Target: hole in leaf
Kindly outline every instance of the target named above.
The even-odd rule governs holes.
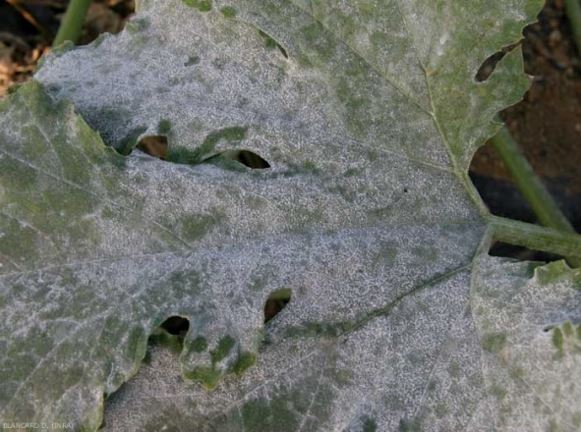
[[[280,289],[276,290],[270,294],[265,304],[264,311],[264,323],[268,323],[282,311],[290,301],[292,292],[291,289],[285,288]]]
[[[472,161],[470,175],[471,180],[485,203],[493,214],[499,216],[527,222],[534,223],[536,219],[534,214],[528,203],[513,182],[509,180],[510,176],[507,172],[504,179],[497,178],[499,171],[504,168],[503,164],[499,157],[490,144],[488,144],[479,149]]]
[[[168,141],[166,136],[160,135],[155,136],[147,136],[142,138],[138,143],[137,148],[146,153],[154,157],[164,160],[167,158],[168,150]]]
[[[255,169],[263,169],[270,168],[270,164],[263,158],[259,155],[251,151],[245,150],[241,150],[237,151],[226,151],[223,155],[227,157],[237,161],[250,168]]]
[[[259,155],[251,151],[247,150],[226,150],[205,160],[204,162],[209,162],[214,161],[217,159],[224,159],[229,160],[236,161],[251,169],[266,169],[271,167],[269,163],[263,158]]]
[[[475,78],[477,82],[483,82],[487,80],[491,76],[495,69],[498,63],[507,53],[503,51],[495,53],[486,59],[480,67],[476,74]]]
[[[472,161],[470,172],[470,178],[486,205],[494,215],[516,220],[536,224],[538,220],[529,204],[517,187],[510,179],[510,174],[504,170],[502,161],[491,145],[487,144],[478,151]],[[560,179],[542,178],[552,196],[556,201],[565,215],[577,231],[581,230],[581,215],[579,206],[581,194],[568,188]],[[543,253],[523,253],[524,248],[499,244],[492,249],[492,255],[517,258],[524,256],[544,261],[550,255]]]
[[[183,337],[189,329],[189,320],[183,317],[179,316],[171,316],[159,326],[170,334]]]
[[[117,34],[127,27],[131,31],[135,27],[131,20],[135,13],[135,0],[127,1],[113,0],[115,1],[99,2],[104,5],[95,5],[96,9],[90,8],[83,26],[83,31],[77,45],[85,45],[94,42],[94,46],[98,46],[105,38],[107,34]],[[65,14],[66,2],[54,2],[32,1],[30,7],[36,2],[38,9],[35,13],[42,13],[41,10],[47,8],[51,9],[59,14]]]
[[[110,8],[124,19],[129,19],[135,12],[135,0],[129,1],[109,1],[108,3]]]
[[[503,59],[505,55],[511,51],[521,43],[519,42],[503,48],[502,50],[495,53],[486,59],[480,67],[476,74],[475,79],[478,82],[483,82],[487,80],[491,76],[499,62]]]
[[[501,242],[496,242],[491,248],[489,252],[489,256],[513,258],[522,261],[531,261],[550,262],[564,259],[561,256],[534,250]]]

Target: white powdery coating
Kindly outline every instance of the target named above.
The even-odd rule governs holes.
[[[526,83],[516,63],[500,64],[497,73],[514,87],[495,79],[479,85],[472,78],[484,57],[518,36],[518,24],[531,19],[521,15],[481,37],[470,35],[478,18],[452,1],[442,10],[414,1],[362,2],[356,7],[348,1],[310,2],[216,1],[211,12],[201,13],[177,0],[148,1],[121,35],[48,57],[36,77],[55,101],[70,100],[107,144],[122,150],[144,135],[167,134],[171,151],[181,150],[201,160],[227,149],[250,149],[267,159],[272,169],[259,171],[210,165],[178,165],[135,153],[124,159],[106,147],[67,105],[56,107],[30,85],[13,96],[0,119],[0,231],[15,248],[0,251],[0,307],[4,320],[0,329],[0,420],[74,421],[76,428],[98,428],[104,392],[110,394],[137,372],[150,334],[167,317],[180,314],[191,321],[178,364],[161,354],[167,368],[157,358],[114,399],[106,420],[110,428],[263,429],[278,421],[288,429],[460,429],[470,425],[472,412],[487,395],[488,370],[480,368],[481,343],[470,305],[470,267],[486,226],[460,179],[474,148],[493,130],[490,120],[498,108],[516,101]],[[240,379],[228,374],[212,394],[175,376],[205,366],[224,374],[234,367],[239,355],[258,352],[261,345],[264,302],[270,293],[280,288],[292,288],[292,301],[269,329],[269,344],[260,350],[258,364]],[[229,354],[216,361],[213,354],[226,336],[234,342]],[[236,9],[236,19],[226,18],[219,10],[228,5]],[[535,1],[513,0],[510,7],[523,10]],[[503,9],[502,2],[485,2],[493,15]],[[202,336],[209,346],[198,353],[193,345]],[[287,56],[275,46],[258,29],[277,39]],[[466,45],[472,42],[473,57],[466,66]],[[235,138],[223,132],[235,127]]]
[[[472,303],[479,335],[483,343],[482,367],[488,396],[481,401],[470,429],[521,430],[525,427],[531,430],[579,430],[581,426],[581,412],[579,404],[581,394],[581,270],[570,270],[560,261],[535,269],[531,279],[531,264],[507,262],[497,258],[484,257],[478,260],[472,297]]]

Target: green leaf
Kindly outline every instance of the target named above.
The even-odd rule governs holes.
[[[478,84],[473,77],[486,56],[516,40],[541,7],[538,0],[452,2],[393,1],[379,7],[372,2],[146,1],[122,34],[48,57],[32,82],[0,103],[0,417],[6,423],[33,422],[58,423],[55,428],[98,429],[106,396],[115,393],[107,412],[107,428],[244,429],[464,429],[488,427],[501,407],[489,402],[497,372],[492,366],[523,331],[490,327],[509,305],[491,306],[480,290],[490,280],[481,276],[492,265],[509,291],[528,284],[508,266],[485,261],[491,233],[490,217],[465,173],[474,150],[498,127],[491,121],[498,110],[517,101],[528,86],[518,48],[506,56],[488,81]],[[554,305],[533,293],[523,302],[577,324],[576,310],[551,308],[579,303],[579,292],[569,289],[578,272],[564,268],[546,273],[546,287],[565,287]],[[183,316],[191,322],[178,360],[159,337],[139,375],[119,390],[136,373],[145,356],[148,338],[170,316]],[[250,149],[268,161],[271,169],[255,171],[233,163],[203,163],[219,153]],[[571,406],[557,402],[532,425],[578,426],[579,420]],[[263,306],[270,293],[290,287],[293,298],[284,311],[263,330]],[[169,140],[168,162],[133,151],[139,138],[164,134]],[[569,349],[571,337],[565,330],[553,362],[539,361],[550,378],[575,351]],[[538,388],[519,392],[534,399]],[[505,425],[525,414],[515,410]],[[541,384],[544,369],[534,367]],[[528,356],[537,357],[536,345]]]

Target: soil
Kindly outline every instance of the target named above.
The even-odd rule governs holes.
[[[522,44],[526,72],[534,78],[532,86],[522,102],[506,110],[503,116],[514,138],[520,145],[536,172],[542,176],[557,179],[569,178],[569,187],[576,192],[581,192],[581,112],[581,61],[572,39],[562,0],[550,0],[539,18],[539,22],[525,29],[525,38]],[[475,173],[493,176],[502,179],[511,179],[502,163],[489,145],[479,151],[471,167]]]
[[[504,111],[502,115],[514,137],[537,173],[541,175],[571,221],[581,232],[581,89],[581,58],[574,45],[562,0],[548,0],[538,22],[525,29],[522,45],[527,73],[534,77],[532,86],[522,102]],[[10,86],[28,79],[34,71],[37,61],[49,48],[67,4],[68,0],[0,0],[0,98],[6,93]],[[471,175],[484,200],[495,214],[532,222],[535,218],[524,200],[511,182],[510,176],[491,146],[486,145],[477,152],[471,167]],[[91,5],[80,44],[88,43],[102,32],[116,33],[121,30],[134,8],[133,0],[95,0]]]
[[[549,0],[539,17],[539,21],[525,29],[522,45],[526,72],[533,77],[533,83],[522,102],[504,111],[502,115],[509,129],[533,168],[543,179],[577,230],[581,231],[581,59],[572,38],[563,0]],[[493,212],[505,216],[527,221],[535,221],[534,216],[512,183],[510,176],[491,145],[486,145],[478,151],[471,165],[471,175],[476,185]]]
[[[40,58],[50,47],[69,0],[0,0],[0,97],[4,96],[12,85],[28,80],[34,72],[37,63]],[[125,21],[134,11],[134,0],[94,0],[90,6],[80,43],[85,44],[90,42],[103,32],[117,33],[123,28]]]

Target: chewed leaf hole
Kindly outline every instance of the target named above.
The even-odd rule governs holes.
[[[227,150],[215,156],[210,159],[219,158],[236,161],[251,169],[266,169],[271,167],[269,163],[263,158],[259,155],[251,151],[247,150]]]
[[[489,79],[496,68],[498,64],[505,56],[508,53],[517,47],[521,42],[504,47],[502,50],[495,53],[486,59],[480,67],[476,74],[475,79],[478,82],[483,82]]]
[[[530,261],[551,262],[563,259],[563,257],[556,255],[534,250],[501,242],[496,242],[491,248],[488,255],[499,257],[513,258],[522,261]]]
[[[477,82],[483,82],[487,80],[491,76],[495,69],[498,63],[506,54],[505,52],[501,51],[497,52],[486,59],[480,67],[476,74],[475,78]]]
[[[292,292],[291,289],[285,288],[280,289],[276,290],[270,294],[265,304],[264,311],[264,323],[268,323],[282,311],[290,301]]]
[[[189,329],[190,323],[189,325],[189,320],[183,317],[179,316],[171,316],[160,325],[160,327],[172,335],[183,336],[186,334]]]
[[[138,149],[154,157],[164,160],[167,158],[168,150],[168,141],[166,136],[160,135],[155,136],[147,136],[142,138],[139,142],[137,146]]]
[[[495,53],[484,61],[476,73],[475,79],[480,83],[489,79],[499,62],[510,52],[520,45],[520,42],[504,47],[503,49]]]

